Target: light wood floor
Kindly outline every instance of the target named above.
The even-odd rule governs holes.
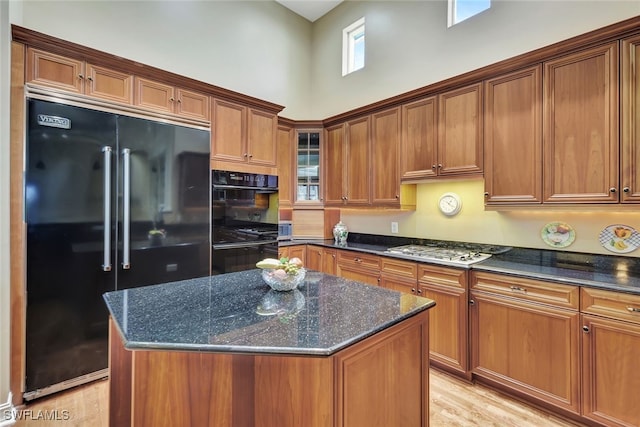
[[[485,427],[567,427],[576,425],[528,406],[481,385],[472,385],[432,369],[430,375],[430,427],[441,427],[449,426],[456,427],[478,426]],[[44,397],[21,408],[20,414],[26,419],[20,420],[16,423],[16,427],[57,427],[61,426],[86,427],[108,427],[108,381],[102,380],[48,397]],[[47,420],[42,418],[47,417],[58,417],[58,420]]]

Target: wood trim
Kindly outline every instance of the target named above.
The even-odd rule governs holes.
[[[640,16],[638,16],[568,39],[498,62],[407,92],[333,116],[323,119],[323,126],[328,127],[360,116],[450,90],[513,71],[523,68],[573,52],[591,47],[628,36],[640,30]]]
[[[123,345],[118,331],[113,320],[110,315],[109,320],[109,347],[108,351],[109,369],[118,369],[119,375],[109,375],[109,427],[116,427],[128,424],[131,420],[132,402],[132,385],[130,380],[132,373],[132,352],[126,350]]]
[[[235,102],[272,112],[276,114],[284,109],[283,106],[190,78],[104,52],[12,24],[12,41],[21,43],[57,54],[62,55],[138,76],[177,86]]]
[[[11,51],[10,145],[10,257],[13,261],[10,266],[10,307],[11,312],[10,339],[10,388],[13,394],[13,405],[19,405],[23,403],[25,367],[26,301],[26,267],[24,261],[26,257],[25,224],[23,218],[23,164],[24,160],[23,143],[25,132],[25,104],[24,87],[26,47],[20,43],[12,42]]]

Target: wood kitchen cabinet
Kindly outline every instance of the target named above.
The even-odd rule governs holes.
[[[323,180],[325,192],[324,206],[346,205],[357,206],[366,206],[370,204],[370,116],[365,116],[339,125],[326,128],[324,156],[326,166]]]
[[[193,119],[210,121],[209,111],[210,100],[208,95],[191,91],[156,81],[140,77],[135,77],[135,85],[134,104],[138,106],[165,113],[175,114]]]
[[[543,149],[544,170],[543,201],[547,203],[618,203],[619,184],[618,123],[618,46],[617,41],[573,53],[544,63],[544,145]]]
[[[542,66],[538,65],[529,68],[487,80],[484,84],[485,101],[484,112],[484,153],[485,167],[484,176],[486,205],[511,204],[540,204],[542,200]]]
[[[295,176],[294,187],[294,203],[297,207],[308,206],[321,206],[322,199],[321,176],[322,176],[321,165],[322,132],[321,129],[296,129],[295,157],[296,161],[293,166],[293,175]]]
[[[28,48],[26,62],[26,82],[80,94],[88,95],[99,99],[126,104],[133,104],[133,75],[121,72],[82,61],[33,48]]]
[[[374,285],[379,285],[380,281],[380,257],[376,255],[344,250],[337,250],[337,262],[336,275],[342,277]]]
[[[337,254],[335,249],[312,245],[307,245],[306,256],[306,262],[305,266],[309,269],[323,272],[324,273],[335,275],[336,274],[337,260]]]
[[[284,208],[291,207],[294,199],[294,189],[293,172],[295,163],[294,130],[291,126],[283,124],[279,124],[277,130],[277,147],[278,151],[277,155],[278,171],[278,208]]]
[[[375,205],[398,205],[400,201],[400,160],[401,130],[401,110],[398,106],[371,115],[371,174],[371,203]]]
[[[280,246],[278,249],[278,257],[281,258],[285,257],[290,259],[296,257],[302,260],[304,266],[306,263],[306,245],[292,245],[288,246]]]
[[[430,363],[439,368],[467,379],[471,378],[468,353],[469,349],[468,314],[468,287],[467,270],[423,264],[418,264],[418,285],[419,295],[436,301],[436,305],[432,310],[430,314]]]
[[[277,129],[278,123],[276,114],[251,108],[240,104],[216,98],[213,98],[211,119],[212,125],[212,159],[220,161],[245,165],[253,165],[271,167],[276,167],[277,153]]]
[[[381,269],[380,274],[380,286],[395,290],[402,292],[409,293],[422,296],[421,291],[418,287],[418,263],[387,257],[381,257],[380,260]]]
[[[431,166],[437,165],[437,141],[438,135],[437,110],[437,97],[432,96],[402,106],[402,130],[401,153],[401,178],[405,180],[429,178],[436,176],[437,169]]]
[[[622,203],[635,203],[640,202],[640,71],[638,67],[640,63],[640,34],[622,40],[621,77],[621,149],[621,184],[622,190],[621,199]]]
[[[515,395],[543,402],[573,415],[580,414],[580,374],[579,287],[555,284],[534,280],[476,271],[472,271],[470,283],[471,367],[475,377],[509,388]]]
[[[640,371],[637,365],[640,352],[640,296],[597,289],[581,288],[581,321],[583,330],[582,343],[582,382],[583,386],[582,401],[582,411],[584,417],[603,425],[612,426],[640,426],[640,412],[637,405],[640,386]]]
[[[454,176],[469,176],[482,175],[483,170],[482,115],[482,85],[477,83],[440,94],[436,97],[429,97],[403,106],[402,151],[402,179],[406,180]]]

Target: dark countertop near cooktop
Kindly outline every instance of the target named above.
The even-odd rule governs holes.
[[[481,271],[492,272],[573,285],[605,289],[634,294],[640,294],[640,258],[611,255],[587,254],[566,251],[503,247],[490,245],[496,252],[490,259],[468,266],[455,266],[449,263],[436,260],[420,261],[425,263]],[[338,246],[331,240],[297,240],[279,243],[283,245],[302,244],[307,243],[331,248],[351,250],[405,259],[415,261],[415,259],[385,252],[388,248],[405,244],[438,243],[432,240],[350,233],[346,246]],[[442,244],[453,244],[457,242],[446,242]]]
[[[125,347],[129,349],[146,349],[284,354],[329,355],[436,305],[432,300],[309,270],[303,283],[297,290],[286,292],[273,291],[263,282],[259,268],[252,270],[150,286],[115,291],[104,294],[104,299],[120,333]]]

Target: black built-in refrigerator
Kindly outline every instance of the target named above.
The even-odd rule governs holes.
[[[25,399],[29,400],[107,375],[108,314],[102,298],[104,292],[210,275],[210,142],[208,129],[151,120],[30,97],[27,101],[26,169],[25,174],[26,265],[27,277]]]

